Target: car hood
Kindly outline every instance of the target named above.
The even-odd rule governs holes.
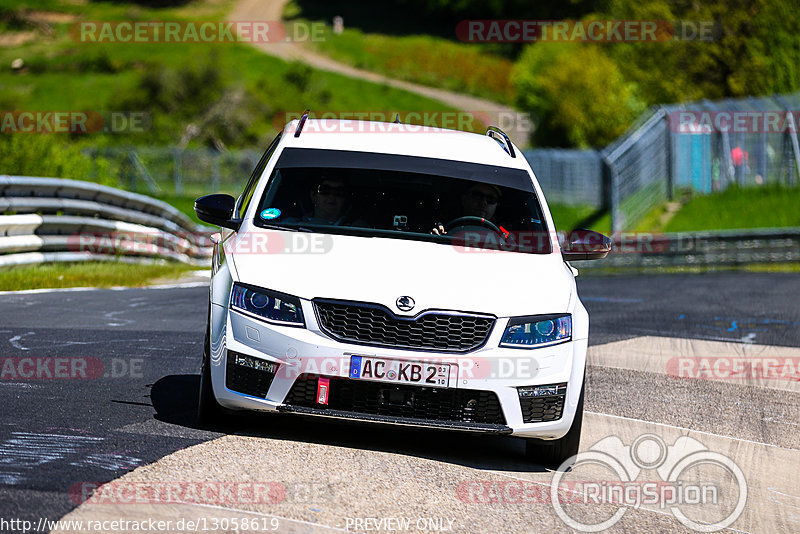
[[[574,278],[558,254],[535,254],[489,251],[401,239],[306,233],[255,229],[235,235],[226,248],[227,254],[234,264],[238,281],[294,295],[304,299],[322,298],[380,303],[399,315],[413,316],[426,309],[442,309],[492,314],[498,317],[568,312],[572,293],[575,289]],[[415,302],[414,309],[407,312],[398,310],[396,303],[400,296],[411,296]]]

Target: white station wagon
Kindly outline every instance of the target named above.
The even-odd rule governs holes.
[[[526,440],[528,458],[539,465],[558,466],[577,453],[580,438],[589,318],[576,292],[575,271],[566,261],[602,258],[611,250],[608,238],[593,232],[574,233],[560,244],[545,198],[529,165],[503,132],[491,126],[486,135],[391,123],[309,119],[305,116],[288,124],[263,155],[239,199],[219,194],[199,198],[194,205],[199,218],[223,228],[215,248],[198,414],[200,422],[211,422],[227,409],[279,412],[363,422],[517,436]]]

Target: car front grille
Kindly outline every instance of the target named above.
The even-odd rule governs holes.
[[[556,421],[562,417],[566,393],[566,385],[559,387],[556,395],[528,397],[519,397],[522,413],[524,423],[530,423]]]
[[[473,423],[505,425],[505,419],[497,395],[489,391],[412,386],[334,377],[329,377],[328,405],[320,405],[316,401],[318,379],[316,375],[303,374],[298,377],[283,404],[317,409],[321,412],[328,410],[383,416],[400,417],[424,421]]]
[[[427,312],[415,318],[398,317],[386,308],[379,305],[320,300],[316,299],[314,303],[321,329],[335,339],[349,343],[390,347],[394,348],[449,352],[469,352],[482,346],[486,341],[492,329],[495,319],[489,316],[454,314],[439,312]]]
[[[226,387],[230,390],[248,395],[262,398],[266,397],[275,375],[273,372],[235,364],[237,354],[229,350],[227,354],[226,371]]]

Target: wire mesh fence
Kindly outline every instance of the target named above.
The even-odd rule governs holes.
[[[798,125],[800,117],[800,93],[789,95],[699,102],[653,108],[642,116],[626,134],[602,150],[536,149],[524,152],[550,202],[610,211],[611,231],[633,230],[648,212],[684,190],[707,194],[732,186],[757,187],[776,182],[795,187],[800,181],[800,144],[798,140]],[[90,150],[90,156],[106,159],[118,173],[118,185],[128,190],[153,194],[197,196],[213,192],[239,193],[262,154],[258,150],[217,151],[209,149],[189,149],[154,147],[111,147]]]
[[[706,101],[654,108],[641,117],[626,134],[601,151],[537,149],[524,152],[539,180],[546,195],[566,204],[583,205],[609,210],[611,217],[611,231],[631,230],[651,210],[686,189],[704,195],[732,186],[757,187],[773,183],[796,187],[800,173],[800,144],[797,139],[800,122],[800,93],[767,97]]]
[[[210,149],[190,149],[155,147],[110,147],[99,149],[92,149],[88,152],[93,158],[100,157],[108,161],[117,172],[118,186],[127,190],[153,194],[198,196],[216,192],[226,192],[236,196],[241,191],[261,156],[258,150],[242,150],[223,152]]]
[[[670,173],[670,159],[669,136],[665,120],[666,115],[664,110],[658,109],[640,126],[602,151],[608,170],[609,189],[610,193],[609,206],[611,214],[611,228],[614,232],[633,227],[649,210],[667,200],[670,195],[669,177]]]
[[[571,205],[583,205],[595,208],[601,208],[603,204],[603,182],[597,178],[603,174],[603,163],[601,155],[597,151],[591,150],[538,149],[526,151],[524,155],[535,171],[538,180],[549,202]]]
[[[666,106],[672,145],[673,186],[680,188],[689,188],[702,194],[724,189],[734,184],[742,187],[763,185],[769,183],[796,184],[800,155],[797,151],[797,120],[800,107],[800,93],[791,95],[716,101],[705,101],[684,106]]]

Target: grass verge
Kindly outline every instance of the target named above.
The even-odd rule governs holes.
[[[778,184],[771,184],[766,186],[742,188],[733,186],[724,191],[701,196],[697,195],[685,200],[683,206],[671,217],[665,217],[669,203],[658,204],[643,216],[631,230],[641,232],[682,232],[762,228],[800,227],[800,187],[791,188]],[[606,214],[591,228],[607,235],[610,231],[610,214]]]
[[[595,209],[589,206],[576,206],[554,203],[548,203],[549,208],[557,231],[570,231],[576,228],[578,223],[594,213]]]
[[[665,231],[670,232],[779,227],[800,227],[800,187],[789,188],[779,185],[743,188],[731,187],[721,192],[705,196],[695,196],[667,223]]]
[[[197,270],[196,266],[175,263],[157,264],[132,264],[112,262],[87,262],[83,263],[51,263],[17,266],[0,268],[0,291],[10,291],[45,288],[96,287],[108,288],[118,286],[140,287],[157,282],[167,283],[190,271]]]
[[[230,2],[198,1],[182,7],[158,8],[112,2],[88,2],[79,6],[50,0],[29,0],[23,5],[29,8],[45,9],[68,18],[50,23],[47,31],[35,30],[36,38],[13,46],[0,47],[0,109],[53,111],[146,112],[148,119],[144,129],[87,135],[58,136],[66,142],[82,141],[87,146],[120,145],[166,145],[178,143],[189,124],[199,125],[200,135],[189,142],[189,147],[209,144],[204,134],[214,133],[228,148],[265,145],[284,124],[286,112],[297,113],[306,108],[349,111],[387,110],[406,111],[455,111],[443,103],[395,88],[318,70],[272,57],[244,43],[144,42],[80,42],[70,30],[70,25],[79,20],[104,21],[221,20]],[[17,58],[24,60],[24,67],[14,70],[9,66]],[[32,16],[23,6],[13,9],[21,17]]]
[[[412,35],[402,36],[365,33],[357,29],[346,29],[340,34],[334,34],[330,26],[326,26],[321,40],[307,43],[308,47],[315,51],[352,66],[398,79],[472,95],[507,104],[513,102],[516,94],[511,78],[513,64],[511,60],[485,51],[480,45],[460,43],[429,35]]]
[[[199,220],[194,209],[194,203],[197,198],[203,195],[192,196],[186,195],[182,196],[172,195],[173,196],[165,195],[162,195],[155,197],[171,205],[190,218],[194,223],[206,225],[208,224]]]

